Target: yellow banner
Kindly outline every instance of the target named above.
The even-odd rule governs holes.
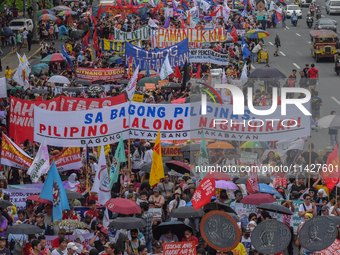
[[[113,51],[119,54],[120,52],[121,54],[125,53],[125,42],[119,41],[115,41],[106,39],[102,39],[102,50],[105,51]],[[133,40],[128,42],[136,46],[138,46],[138,42],[141,40]]]
[[[144,96],[143,95],[135,94],[134,95],[132,101],[143,103],[143,100]]]

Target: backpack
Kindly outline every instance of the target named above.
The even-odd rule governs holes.
[[[312,104],[312,110],[320,110],[320,100],[317,98],[311,100]]]

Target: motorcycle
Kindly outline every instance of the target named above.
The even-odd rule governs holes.
[[[308,16],[306,22],[308,27],[311,28],[313,24],[313,17],[309,16],[309,18]]]
[[[334,70],[338,76],[339,74],[340,76],[340,60],[338,60],[335,64]]]
[[[321,18],[321,11],[319,8],[316,13],[316,18],[317,20]]]
[[[296,16],[292,16],[291,21],[294,27],[295,26],[297,25],[298,17]]]

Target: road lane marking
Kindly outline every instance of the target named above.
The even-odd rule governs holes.
[[[321,15],[321,17],[326,17],[323,15]]]
[[[279,51],[281,55],[282,54],[283,56],[287,56],[281,51]]]
[[[300,67],[295,63],[292,64],[297,68],[300,69]]]
[[[331,97],[336,103],[340,105],[340,103],[335,97]]]
[[[286,29],[290,29],[287,25],[286,28]]]
[[[273,43],[271,42],[268,43],[273,46]]]
[[[300,34],[296,33],[297,36],[302,36]]]
[[[298,54],[302,56],[304,55],[298,51],[297,52]]]
[[[309,44],[312,44],[310,43],[312,42],[308,41]]]
[[[254,69],[256,68],[251,64],[251,68]]]

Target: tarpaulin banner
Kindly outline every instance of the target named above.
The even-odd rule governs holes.
[[[169,29],[159,28],[158,31],[158,42],[180,42],[185,39],[188,38],[189,42],[217,42],[226,41],[225,30],[224,28],[220,28],[208,30],[190,29]]]
[[[56,94],[61,94],[65,91],[67,92],[70,97],[75,97],[77,92],[82,93],[86,93],[86,91],[88,87],[64,87],[58,86],[53,88],[52,87],[52,91]],[[113,85],[108,84],[102,85],[101,86],[105,88],[104,93],[110,91],[111,88],[112,90]],[[45,87],[43,88],[47,90],[47,87]],[[119,85],[118,85],[119,87],[121,86]]]
[[[245,141],[267,141],[284,139],[310,134],[310,116],[304,114],[294,105],[286,105],[287,117],[281,115],[281,106],[278,106],[273,114],[261,116],[253,114],[245,106],[245,114],[234,117],[231,106],[226,105],[220,106],[213,103],[207,103],[207,115],[201,115],[201,103],[197,102],[189,104],[169,105],[165,106],[161,104],[153,105],[134,102],[129,102],[118,105],[89,111],[67,112],[53,112],[34,107],[34,137],[35,141],[41,142],[45,136],[48,144],[65,147],[81,147],[87,144],[91,146],[119,142],[121,132],[124,139],[134,138],[143,139],[153,139],[157,137],[158,130],[161,130],[161,140],[172,140],[201,138],[203,131],[206,138]],[[311,104],[305,103],[304,108],[309,109]],[[262,110],[267,110],[271,107],[262,107]]]
[[[40,194],[41,188],[39,189],[3,189],[2,193],[4,194],[8,194],[10,198],[10,201],[16,206],[17,210],[17,211],[26,209],[26,205],[27,197],[32,196],[30,195]]]
[[[182,146],[162,146],[161,148],[161,152],[163,157],[166,156],[182,156],[183,154],[183,152],[180,152],[180,148],[181,150]]]
[[[156,48],[163,49],[174,45],[178,42],[158,42],[158,28],[157,30],[153,29],[150,29],[150,37],[152,48]],[[189,48],[191,49],[198,48],[202,48],[203,43],[199,42],[189,42]]]
[[[81,234],[81,235],[84,239],[84,240],[83,244],[87,244],[85,245],[90,248],[92,247],[89,245],[89,243],[94,236],[94,233],[90,233],[86,234]],[[60,236],[51,236],[47,235],[45,236],[46,240],[46,245],[45,247],[49,249],[52,249],[52,244],[53,240],[59,237]],[[67,239],[68,239],[72,242],[74,242],[76,238],[79,235],[67,235]],[[82,249],[78,249],[76,253],[74,254],[81,254]],[[76,243],[77,247],[80,246],[81,247],[78,243]],[[66,230],[68,229],[66,228],[65,228]],[[88,250],[90,250],[89,248]]]
[[[193,63],[204,63],[208,62],[213,64],[222,65],[228,65],[229,61],[229,56],[230,55],[226,54],[219,53],[210,49],[190,49],[190,62]]]
[[[33,106],[36,105],[41,108],[50,110],[51,111],[58,111],[60,108],[60,97],[51,100],[43,101],[33,101],[20,99],[11,96],[10,99],[9,129],[9,137],[14,138],[19,142],[23,142],[27,139],[33,142]]]
[[[196,255],[196,245],[194,241],[188,241],[184,242],[178,242],[168,243],[164,243],[163,246],[164,255],[173,254],[181,254],[192,255]]]
[[[137,30],[130,32],[125,32],[120,30],[116,28],[114,28],[114,41],[128,41],[140,39],[141,40],[148,40],[149,38],[149,27],[147,26],[145,26]]]
[[[142,8],[145,7],[145,4],[140,4],[142,5],[130,5],[112,6],[102,6],[102,10],[101,14],[105,13],[105,14],[109,13],[110,14],[114,17],[117,15],[122,14],[125,10],[126,15],[129,15],[133,13],[137,13],[141,7]],[[96,18],[97,17],[97,13],[100,7],[92,7],[93,14]]]
[[[31,165],[33,161],[33,159],[28,155],[18,146],[13,142],[4,134],[2,134],[2,138],[1,157],[1,164],[27,170]]]
[[[121,54],[125,53],[125,42],[120,42],[106,39],[102,39],[101,42],[102,47],[102,51],[116,52],[117,54]],[[136,46],[138,46],[139,39],[135,40],[128,41],[128,42]]]
[[[90,68],[78,67],[75,73],[75,77],[79,79],[83,79],[91,81],[98,80],[98,79],[108,81],[116,81],[121,80],[124,76],[124,71],[125,73],[124,67],[112,68],[106,68],[100,69]]]
[[[78,147],[70,147],[63,149],[61,152],[49,159],[51,165],[54,159],[58,171],[63,171],[75,169],[79,169],[82,165],[80,152],[80,148]]]
[[[189,62],[189,55],[188,40],[186,39],[179,43],[165,49],[156,52],[152,52],[144,50],[138,47],[134,46],[127,42],[125,46],[126,53],[126,57],[125,66],[129,66],[129,60],[131,55],[132,68],[137,68],[138,64],[140,69],[145,70],[147,65],[149,70],[154,70],[161,69],[163,63],[166,56],[168,55],[170,64],[172,68],[175,68],[177,63],[178,67],[184,66],[185,62]]]

